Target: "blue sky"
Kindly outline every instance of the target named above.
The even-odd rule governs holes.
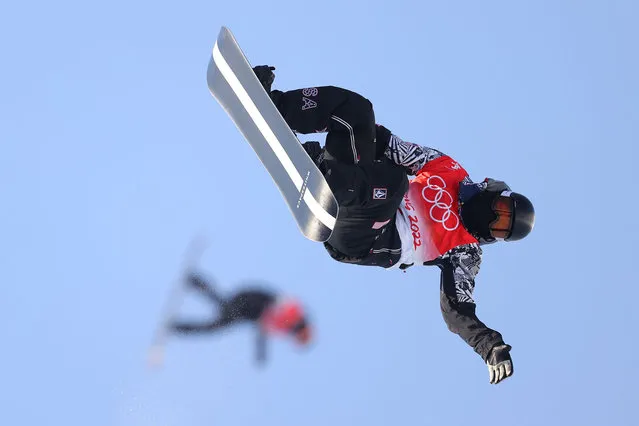
[[[636,202],[631,186],[639,136],[638,4],[630,1],[338,2],[157,2],[13,2],[2,7],[0,38],[3,60],[0,69],[0,236],[1,425],[129,426],[166,425],[478,425],[633,425],[638,398],[636,279],[634,254]],[[378,120],[402,138],[441,149],[461,162],[474,179],[500,178],[533,200],[537,211],[536,229],[526,241],[487,247],[475,294],[480,318],[512,344],[515,375],[499,386],[489,386],[486,368],[469,346],[447,330],[439,311],[437,269],[412,267],[407,273],[339,264],[328,258],[321,246],[303,238],[263,166],[206,88],[206,66],[220,26],[231,28],[252,63],[276,65],[276,87],[282,90],[331,84],[361,92],[373,102]],[[163,304],[189,240],[203,231],[212,241],[200,264],[227,292],[244,279],[262,279],[308,303],[319,330],[315,347],[303,353],[287,342],[271,342],[269,368],[259,372],[252,365],[253,333],[247,328],[219,337],[170,341],[165,368],[157,373],[145,369],[144,357]],[[207,314],[204,306],[188,300],[186,314]]]

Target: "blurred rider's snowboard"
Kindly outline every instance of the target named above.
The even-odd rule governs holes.
[[[309,239],[322,242],[328,240],[332,232],[338,212],[337,202],[323,175],[306,152],[275,106],[259,81],[231,32],[227,28],[222,27],[212,53],[207,72],[207,81],[210,92],[226,111],[254,150],[270,174],[282,194],[302,233]]]
[[[198,237],[191,241],[185,252],[183,262],[179,276],[171,285],[170,291],[162,311],[160,321],[157,327],[148,353],[148,357],[147,361],[150,367],[158,368],[163,364],[166,342],[170,334],[169,325],[173,320],[179,309],[183,301],[185,293],[185,286],[188,275],[192,273],[207,246],[207,243],[204,237]]]

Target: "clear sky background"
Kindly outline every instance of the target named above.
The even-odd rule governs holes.
[[[633,189],[639,130],[638,2],[629,1],[428,1],[133,1],[85,2],[3,2],[0,15],[0,424],[8,426],[335,425],[635,425],[639,394],[637,286],[637,203]],[[415,266],[406,273],[338,264],[327,257],[322,246],[303,238],[265,169],[206,87],[206,69],[220,26],[229,26],[252,63],[277,66],[275,88],[286,89],[331,84],[361,92],[373,102],[378,120],[402,138],[441,149],[461,162],[475,180],[498,177],[533,200],[537,211],[536,230],[523,242],[486,247],[475,294],[480,318],[512,344],[515,375],[499,386],[489,386],[487,369],[468,345],[447,330],[439,310],[439,271]],[[309,352],[284,341],[271,342],[269,367],[261,371],[253,368],[253,332],[245,327],[225,336],[170,341],[164,370],[152,372],[145,369],[145,353],[188,241],[203,231],[212,241],[199,266],[229,292],[244,279],[261,279],[306,301],[317,324],[317,342]],[[191,300],[185,314],[206,315],[206,307]]]

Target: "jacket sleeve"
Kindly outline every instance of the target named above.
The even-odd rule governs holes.
[[[423,166],[429,162],[444,155],[441,151],[430,147],[424,146],[411,142],[403,140],[382,125],[376,124],[376,143],[380,144],[384,144],[384,152],[385,156],[396,164],[405,168],[410,175],[416,175]]]
[[[486,361],[493,347],[504,344],[501,334],[485,325],[476,315],[476,307],[473,297],[475,278],[480,269],[482,251],[478,244],[471,244],[458,247],[450,251],[440,258],[437,264],[441,270],[441,281],[440,302],[442,314],[449,330],[458,335],[469,345]]]

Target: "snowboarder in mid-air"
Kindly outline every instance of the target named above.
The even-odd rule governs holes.
[[[274,67],[263,65],[252,68],[280,113],[294,132],[304,134],[326,132],[324,148],[317,142],[305,142],[304,147],[324,175],[339,204],[339,213],[331,237],[323,244],[331,257],[338,261],[353,264],[405,269],[415,264],[437,266],[441,269],[440,289],[441,312],[449,330],[457,334],[478,353],[488,366],[490,383],[498,383],[513,374],[513,364],[510,354],[511,346],[505,343],[499,332],[486,326],[477,316],[473,292],[482,257],[482,246],[498,241],[514,241],[523,239],[533,230],[535,216],[533,206],[527,197],[513,191],[503,182],[488,178],[481,182],[473,182],[460,163],[438,150],[403,140],[382,125],[376,124],[372,103],[357,93],[334,86],[312,87],[288,91],[270,90],[274,79]]]
[[[182,335],[204,334],[220,332],[240,323],[252,323],[256,325],[257,330],[256,360],[262,365],[266,359],[266,344],[267,336],[290,336],[299,344],[303,346],[308,345],[311,340],[311,327],[301,304],[292,298],[283,297],[262,286],[256,287],[244,287],[228,297],[223,297],[200,275],[192,273],[187,276],[187,284],[213,304],[218,313],[217,317],[202,321],[175,319],[169,324],[169,329],[174,333]]]

